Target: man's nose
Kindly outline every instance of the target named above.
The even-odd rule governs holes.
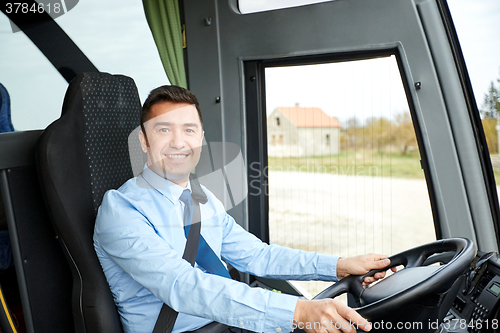
[[[185,147],[185,142],[182,131],[176,131],[178,130],[174,131],[173,130],[170,142],[170,147],[172,148],[181,149]]]

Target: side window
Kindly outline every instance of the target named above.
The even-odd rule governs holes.
[[[9,94],[11,103],[11,120],[15,130],[24,130],[43,129],[60,116],[63,100],[68,84],[54,67],[23,32],[13,33],[9,21],[3,13],[0,17],[0,31],[2,31],[2,52],[0,52],[0,69],[1,75],[0,82],[5,88]]]
[[[119,15],[107,15],[106,13],[116,12],[116,8],[124,8],[123,3],[118,0],[111,0],[98,5],[91,1],[79,1],[74,8],[57,18],[56,22],[100,71],[129,76],[133,78],[138,88],[141,99],[144,100],[152,89],[168,83],[157,49],[145,18],[142,2],[130,2]],[[13,33],[9,20],[3,13],[0,17],[0,30],[2,34],[2,52],[0,52],[0,81],[10,93],[12,122],[16,130],[24,130],[43,129],[60,116],[63,101],[68,84],[50,62],[26,36],[23,32]],[[58,41],[52,41],[56,47]]]
[[[265,72],[268,147],[269,237],[271,242],[291,247],[348,257],[370,252],[375,252],[390,255],[436,239],[427,185],[421,165],[421,157],[408,104],[395,56],[374,59],[285,67],[266,67]],[[295,282],[313,296],[327,286],[321,282]]]
[[[480,7],[471,6],[471,2],[463,1],[448,1],[448,5],[452,15],[455,28],[458,36],[477,104],[481,116],[481,120],[495,176],[496,186],[500,185],[500,157],[499,153],[500,133],[500,59],[496,55],[500,49],[500,43],[491,41],[490,34],[494,34],[499,29],[489,29],[489,27],[498,27],[497,23],[500,11],[500,4],[494,1],[485,3]]]

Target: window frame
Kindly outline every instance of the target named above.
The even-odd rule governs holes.
[[[271,67],[298,66],[373,59],[383,57],[395,56],[405,92],[421,158],[421,164],[427,186],[436,236],[436,239],[441,239],[442,235],[437,208],[434,186],[430,171],[423,135],[416,114],[415,106],[399,52],[397,48],[389,48],[377,50],[301,56],[273,59],[244,61],[244,83],[246,116],[247,168],[247,180],[249,185],[256,181],[265,190],[256,196],[248,196],[248,209],[249,231],[266,243],[270,243],[269,228],[269,215],[268,180],[267,173],[262,171],[268,169],[267,148],[267,118],[265,86],[265,69]],[[260,166],[260,172],[256,173],[255,163]]]

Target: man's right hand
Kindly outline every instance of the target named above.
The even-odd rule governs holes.
[[[311,300],[298,299],[294,314],[294,326],[304,330],[309,333],[331,333],[335,332],[356,333],[356,327],[368,332],[372,327],[367,320],[362,317],[353,309],[348,307],[342,303],[333,299]]]

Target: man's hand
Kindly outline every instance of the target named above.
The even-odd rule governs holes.
[[[337,276],[339,279],[349,275],[362,275],[367,273],[373,269],[381,269],[390,265],[390,261],[385,255],[375,254],[367,254],[348,258],[339,258],[337,264]],[[367,285],[377,280],[385,277],[386,271],[377,273],[372,277],[365,277],[363,285]],[[390,269],[394,272],[396,272],[396,266]]]
[[[308,300],[298,299],[294,314],[294,326],[301,329],[309,333],[322,333],[326,332],[331,333],[337,332],[352,333],[356,333],[356,327],[368,332],[372,326],[353,309],[348,307],[342,303],[332,299],[312,300]]]

